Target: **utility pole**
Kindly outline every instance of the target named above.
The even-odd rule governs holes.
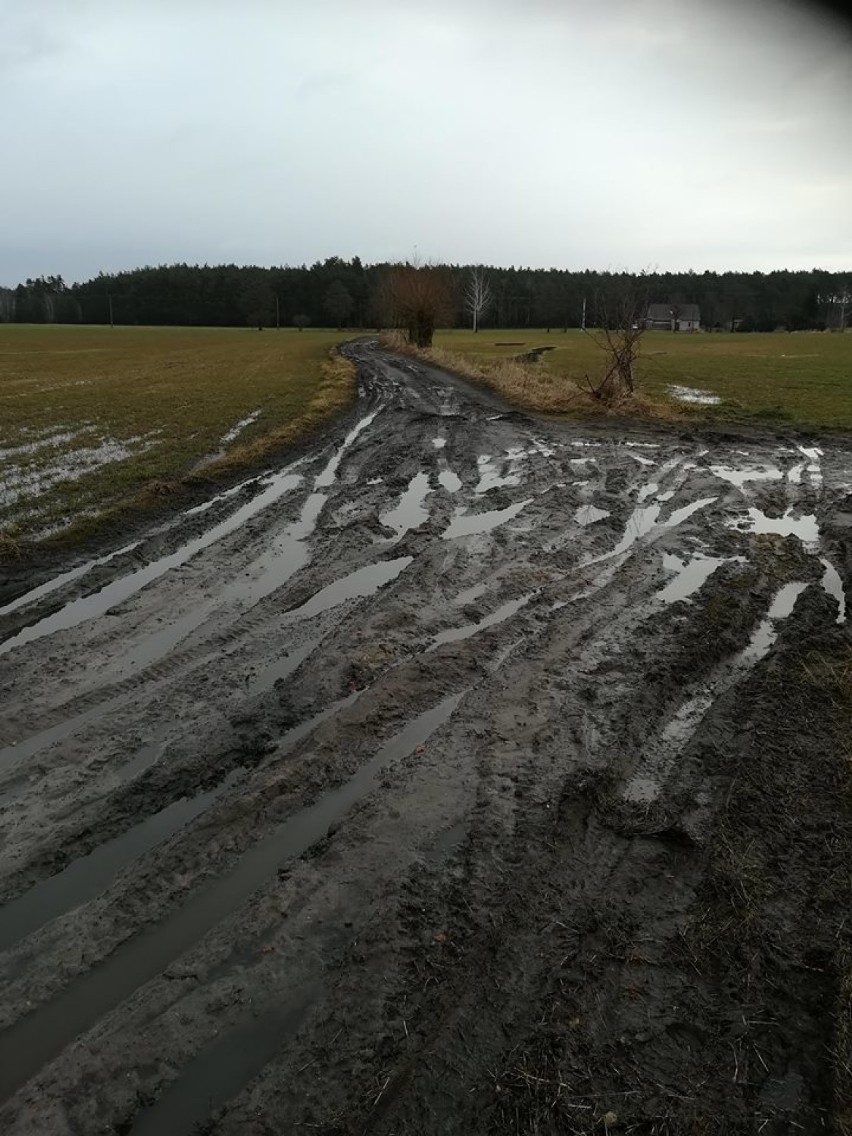
[[[586,299],[584,296],[582,303],[581,330],[585,330],[586,326]]]
[[[277,294],[275,295],[276,315],[276,329],[280,331],[280,309],[279,298]]]
[[[111,294],[108,294],[109,315],[110,327],[114,327],[113,304],[112,298]]]

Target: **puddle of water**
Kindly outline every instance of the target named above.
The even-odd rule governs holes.
[[[395,508],[380,516],[380,521],[389,527],[395,529],[398,538],[410,529],[416,528],[428,521],[430,512],[424,505],[427,495],[432,492],[429,483],[429,476],[424,472],[419,472],[411,480]]]
[[[336,477],[337,470],[346,451],[363,431],[373,422],[379,412],[378,408],[360,420],[346,436],[342,444],[330,460],[325,468],[315,479],[315,488],[327,487],[332,485]]]
[[[287,677],[294,672],[301,663],[309,656],[319,643],[320,639],[311,639],[300,647],[286,655],[278,659],[258,673],[251,681],[248,688],[248,697],[255,696],[273,688],[278,681]]]
[[[699,555],[688,561],[682,561],[676,556],[669,554],[663,554],[663,568],[675,573],[674,577],[658,594],[657,599],[666,604],[686,599],[700,589],[709,578],[720,566],[729,561],[744,563],[744,557],[728,558],[716,558]]]
[[[758,508],[749,508],[749,521],[738,520],[728,521],[728,527],[757,534],[775,534],[783,536],[796,536],[807,549],[814,550],[819,546],[819,528],[815,515],[793,516],[792,505],[781,518],[770,518]]]
[[[294,489],[301,482],[301,475],[291,474],[285,471],[270,478],[263,491],[228,517],[203,534],[189,542],[173,553],[152,562],[138,570],[111,582],[93,594],[71,601],[58,611],[24,628],[15,635],[0,644],[0,656],[18,647],[61,630],[68,629],[105,613],[172,569],[185,563],[198,553],[233,532],[250,519]]]
[[[823,478],[821,470],[820,459],[823,455],[823,451],[818,447],[805,447],[797,444],[797,449],[802,455],[808,459],[807,470],[812,486],[819,488],[823,482]]]
[[[55,725],[0,749],[0,771],[7,769],[18,761],[27,758],[74,733],[87,723],[117,710],[132,702],[138,696],[135,692],[119,695],[78,714],[63,720]],[[147,694],[155,694],[171,680],[164,678],[151,684],[147,689]]]
[[[219,608],[238,602],[245,611],[282,586],[309,561],[305,542],[312,533],[327,498],[323,493],[310,493],[303,506],[300,517],[271,548],[255,560],[244,573],[224,586],[216,597],[202,603],[143,640],[113,665],[114,669],[126,676],[161,659],[199,627]]]
[[[802,483],[802,474],[805,468],[805,463],[800,463],[790,468],[786,477],[790,483],[798,485]]]
[[[17,459],[24,456],[33,454],[39,450],[47,448],[57,448],[66,444],[83,435],[86,431],[85,429],[76,431],[63,431],[49,434],[30,442],[10,447],[0,448],[0,462],[5,462],[11,459]]]
[[[169,724],[162,724],[154,733],[152,739],[139,750],[134,758],[120,767],[117,772],[118,783],[126,783],[157,763],[165,750],[165,741],[169,728]]]
[[[130,1130],[130,1136],[158,1136],[199,1131],[209,1116],[231,1100],[271,1061],[278,1055],[282,1047],[295,1036],[313,1004],[321,997],[324,988],[319,981],[292,991],[286,1004],[271,1009],[218,1037],[185,1066],[178,1078],[167,1087],[160,1099],[139,1114]]]
[[[77,481],[90,473],[107,465],[122,461],[138,452],[140,447],[130,448],[130,443],[137,443],[140,439],[133,438],[124,444],[111,439],[104,439],[94,446],[64,454],[55,464],[43,466],[30,470],[6,470],[0,489],[0,505],[7,506],[13,505],[23,498],[31,499],[42,494],[62,482]],[[144,449],[151,448],[149,444],[140,448]]]
[[[677,385],[671,385],[667,388],[670,395],[677,400],[682,402],[701,405],[718,405],[721,401],[720,396],[716,395],[709,391]]]
[[[661,522],[661,528],[668,529],[676,527],[682,523],[696,512],[715,502],[718,498],[714,496],[699,500],[674,511],[666,520]]]
[[[41,881],[0,909],[0,951],[4,951],[57,917],[71,911],[102,893],[122,870],[142,855],[174,834],[203,812],[245,772],[242,768],[233,771],[215,788],[194,797],[185,797],[172,803],[120,835],[95,848],[91,853],[74,861],[55,875]]]
[[[808,584],[801,582],[792,582],[783,586],[774,597],[766,616],[753,634],[749,643],[739,657],[739,663],[752,665],[766,655],[778,636],[779,630],[775,623],[788,617],[792,612],[799,595],[807,588]]]
[[[242,855],[232,871],[206,884],[159,924],[142,931],[116,949],[107,959],[68,985],[63,992],[0,1034],[0,1100],[6,1099],[74,1039],[89,1029],[106,1013],[163,970],[241,905],[286,861],[303,854],[359,801],[376,787],[380,774],[410,754],[451,717],[464,695],[465,691],[447,698],[419,716],[385,744],[348,782],[322,795],[314,804],[297,812]]]
[[[628,456],[634,459],[638,463],[642,465],[651,467],[656,464],[654,461],[639,454],[633,453],[632,451],[628,451]]]
[[[489,455],[481,455],[478,459],[478,466],[480,478],[474,492],[478,495],[484,494],[493,488],[519,486],[521,478],[519,474],[512,472],[501,475],[498,470],[497,466],[491,459]]]
[[[454,493],[462,488],[462,482],[455,472],[447,467],[441,470],[438,475],[438,479],[443,488],[450,493]]]
[[[776,468],[752,469],[737,469],[729,467],[715,465],[710,467],[710,472],[718,478],[727,481],[738,488],[742,489],[746,482],[753,481],[762,482],[782,479],[784,475],[781,470]]]
[[[137,548],[141,542],[136,541],[102,557],[88,561],[62,574],[27,592],[0,608],[0,615],[4,615],[35,602],[79,578],[93,569],[106,563]]]
[[[496,510],[474,514],[468,514],[466,508],[458,509],[449,526],[442,535],[444,539],[448,539],[488,532],[514,518],[533,500],[530,498],[501,510]]]
[[[413,557],[405,556],[368,565],[326,586],[299,607],[285,614],[283,621],[288,624],[313,617],[341,604],[350,599],[373,595],[382,587],[400,575],[403,570],[411,564]]]
[[[593,564],[617,556],[629,548],[639,539],[651,531],[655,526],[661,510],[658,504],[647,506],[640,506],[635,509],[628,520],[622,537],[614,549],[609,553],[590,559],[584,563]]]
[[[459,628],[445,630],[437,635],[427,650],[431,651],[444,644],[466,639],[481,631],[505,621],[526,605],[536,593],[532,592],[499,606],[495,611],[478,622],[469,624]]]
[[[247,416],[239,421],[220,439],[220,446],[226,446],[233,442],[242,432],[256,421],[262,413],[262,409],[256,409]]]
[[[685,600],[699,590],[726,560],[714,557],[695,557],[691,560],[681,560],[667,552],[663,554],[662,567],[676,574],[656,597],[662,603],[675,603],[679,600]]]
[[[623,791],[624,798],[632,802],[649,803],[658,798],[663,782],[673,767],[678,756],[716,700],[768,653],[780,633],[777,624],[793,612],[797,598],[809,585],[801,582],[793,582],[785,585],[777,592],[766,615],[753,634],[748,645],[731,662],[726,676],[689,699],[675,714],[665,727],[651,757],[627,782]]]
[[[842,579],[833,564],[825,558],[821,558],[821,563],[825,570],[821,582],[822,588],[837,601],[839,610],[836,623],[841,624],[846,622],[846,598]]]
[[[591,525],[611,515],[609,511],[598,508],[591,504],[582,506],[577,510],[574,516],[575,522],[584,527]]]
[[[207,511],[215,505],[236,495],[248,485],[258,481],[257,477],[242,482],[230,488],[219,493],[199,504],[188,509],[184,510],[183,516],[190,516],[199,515]]]
[[[458,594],[453,602],[456,606],[464,606],[472,602],[486,592],[487,588],[486,583],[478,583]]]

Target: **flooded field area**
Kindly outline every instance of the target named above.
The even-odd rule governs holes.
[[[852,1089],[848,996],[852,985],[852,823],[849,713],[852,706],[852,440],[805,431],[695,425],[582,425],[525,415],[460,379],[360,340],[343,349],[359,371],[358,404],[311,448],[50,570],[8,568],[0,586],[0,961],[0,1130],[6,1136],[319,1133],[323,1136],[436,1132],[843,1133]],[[42,480],[72,460],[109,463],[150,437],[60,433],[19,443],[0,503],[33,491],[36,454]],[[254,404],[211,432],[210,459],[265,420]],[[707,392],[679,388],[694,403]]]

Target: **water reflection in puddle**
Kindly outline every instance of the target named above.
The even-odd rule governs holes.
[[[724,480],[741,489],[748,481],[759,482],[777,480],[784,478],[781,470],[773,467],[759,469],[755,468],[747,469],[737,469],[729,467],[715,465],[710,467],[710,471],[715,477]]]
[[[474,514],[468,514],[466,508],[459,509],[448,527],[442,535],[444,539],[449,539],[488,532],[514,518],[527,506],[531,503],[532,499],[527,499],[503,509]]]
[[[785,585],[776,593],[764,618],[753,633],[747,646],[729,661],[726,674],[708,685],[682,705],[669,721],[637,771],[627,782],[623,791],[623,798],[634,803],[648,804],[658,799],[664,782],[671,771],[678,757],[716,700],[737,681],[741,680],[769,651],[779,634],[778,624],[791,614],[798,598],[808,585],[802,582],[792,582]]]
[[[768,516],[758,508],[752,507],[748,509],[749,520],[737,519],[726,522],[729,528],[757,534],[774,534],[784,536],[796,536],[809,549],[815,549],[819,543],[819,528],[815,515],[808,514],[797,517],[793,515],[793,507],[789,507],[781,518],[773,518]]]
[[[478,583],[465,590],[458,594],[453,602],[457,606],[464,606],[472,602],[486,592],[488,586],[484,583]]]
[[[705,390],[673,384],[668,386],[668,392],[676,400],[681,402],[700,405],[718,405],[721,401],[720,396]]]
[[[699,554],[690,560],[682,561],[677,556],[670,554],[663,554],[663,565],[665,569],[675,573],[674,577],[658,594],[657,598],[664,603],[671,603],[686,599],[700,589],[714,572],[722,565],[729,562],[745,563],[744,557],[724,558],[709,557]]]
[[[821,585],[825,592],[831,596],[837,601],[839,610],[836,621],[839,625],[846,622],[846,598],[842,579],[833,564],[825,558],[821,558],[821,563],[825,569],[821,581]]]
[[[155,846],[161,843],[209,808],[214,801],[228,790],[245,771],[239,768],[234,770],[219,784],[209,791],[175,801],[118,836],[100,845],[90,853],[73,861],[60,872],[39,882],[0,910],[0,951],[4,950],[56,917],[70,911],[104,891],[123,868]]]
[[[520,475],[510,469],[507,473],[501,474],[489,455],[480,455],[477,461],[479,476],[479,481],[475,489],[477,495],[483,494],[494,488],[505,487],[514,487],[520,484]],[[522,451],[517,451],[514,456],[514,460],[510,454],[509,459],[517,461]],[[504,469],[508,466],[508,460],[504,464]]]
[[[65,630],[105,613],[172,569],[185,563],[199,552],[238,529],[248,520],[293,490],[301,481],[300,475],[283,472],[268,481],[264,490],[230,516],[171,554],[151,562],[143,568],[112,581],[95,593],[70,602],[60,610],[23,629],[0,645],[0,656],[17,647],[61,630]]]
[[[448,467],[441,470],[438,474],[438,480],[442,487],[450,493],[454,493],[462,488],[462,481],[453,470]]]
[[[579,507],[574,516],[575,522],[581,526],[586,527],[610,516],[610,512],[590,504]]]
[[[159,923],[149,927],[120,945],[109,957],[68,984],[56,997],[45,1002],[0,1034],[0,1097],[5,1098],[67,1045],[111,1009],[164,969],[240,906],[286,861],[301,854],[326,835],[330,825],[344,817],[354,805],[376,788],[380,775],[411,754],[451,717],[466,691],[450,696],[408,723],[400,732],[388,740],[348,781],[325,793],[312,804],[290,816],[242,854],[233,869],[222,875],[209,880]]]
[[[808,587],[806,582],[791,582],[783,586],[774,597],[766,616],[753,634],[748,645],[741,654],[738,661],[742,664],[753,664],[765,656],[777,638],[779,633],[776,623],[788,617],[792,612],[799,595]]]
[[[434,639],[428,650],[433,650],[441,645],[469,638],[481,631],[505,621],[526,605],[536,593],[532,592],[504,604],[497,608],[494,612],[475,623],[468,624],[460,628],[446,630],[438,634]]]
[[[430,513],[424,505],[425,498],[431,491],[428,475],[424,472],[419,472],[411,480],[395,508],[380,516],[381,522],[396,531],[397,536],[401,537],[409,529],[416,528],[428,521]]]

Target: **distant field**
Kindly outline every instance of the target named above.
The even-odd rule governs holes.
[[[722,397],[719,406],[684,407],[685,415],[716,420],[734,419],[852,429],[852,331],[844,333],[684,333],[650,332],[644,335],[638,372],[640,389],[653,398],[676,403],[668,394],[670,384],[698,388]],[[594,375],[601,365],[601,353],[589,336],[578,330],[552,331],[522,329],[506,331],[449,331],[436,334],[435,347],[488,360],[508,356],[540,345],[556,348],[542,356],[542,375],[565,376],[579,382],[586,373]]]
[[[330,360],[329,352],[345,333],[286,330],[79,327],[0,325],[0,530],[8,553],[18,539],[55,533],[76,520],[76,536],[92,515],[117,503],[138,505],[167,492],[206,458],[217,454],[221,466],[260,460],[266,451],[314,425],[355,397],[352,367],[342,359]]]

